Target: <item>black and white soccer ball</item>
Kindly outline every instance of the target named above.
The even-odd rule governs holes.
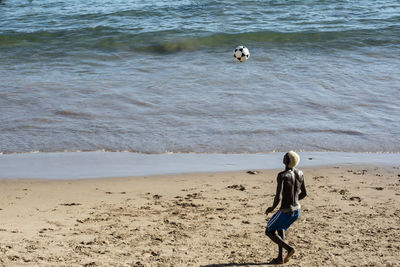
[[[236,60],[240,62],[244,62],[250,57],[250,53],[247,47],[243,46],[239,46],[235,48],[234,53],[233,55]]]

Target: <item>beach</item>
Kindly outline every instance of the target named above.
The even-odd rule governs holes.
[[[260,169],[229,172],[192,173],[118,178],[61,180],[35,179],[4,179],[0,181],[0,265],[5,266],[267,266],[277,254],[277,246],[263,234],[268,217],[263,213],[272,203],[275,192],[278,169],[266,170]],[[296,252],[286,266],[400,266],[398,252],[400,248],[400,171],[399,166],[384,166],[347,164],[301,168],[305,175],[308,195],[302,202],[302,214],[287,232],[287,241],[296,248]]]
[[[263,214],[274,200],[277,173],[283,169],[282,158],[287,151],[296,151],[301,159],[299,167],[305,173],[308,196],[302,202],[302,215],[288,231],[287,240],[297,250],[286,266],[400,266],[400,141],[400,2],[396,0],[374,1],[198,1],[190,0],[168,1],[95,1],[65,0],[20,1],[0,0],[0,211],[0,266],[197,266],[201,267],[244,266],[267,266],[277,255],[278,248],[264,233],[266,224],[273,214]],[[241,45],[248,47],[251,57],[241,64],[233,58],[234,48]]]

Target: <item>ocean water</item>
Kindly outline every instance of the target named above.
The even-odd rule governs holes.
[[[145,1],[3,0],[0,4],[0,153],[56,152],[71,151],[125,151],[154,154],[168,153],[263,153],[288,150],[354,152],[400,152],[400,2],[396,0],[366,1],[362,0],[232,1],[149,0]],[[237,45],[246,45],[252,54],[246,63],[234,62],[233,51]]]

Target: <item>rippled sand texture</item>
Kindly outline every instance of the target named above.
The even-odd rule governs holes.
[[[277,171],[258,171],[252,172],[220,173],[160,176],[118,179],[78,180],[73,181],[1,180],[0,186],[0,265],[10,266],[31,265],[105,266],[109,265],[130,266],[226,266],[267,265],[277,253],[277,247],[263,234],[266,221],[264,211],[272,203]],[[303,200],[303,212],[300,218],[289,230],[287,236],[289,243],[294,245],[297,252],[286,266],[322,266],[335,265],[376,266],[381,265],[398,266],[398,252],[400,248],[400,209],[400,169],[396,167],[352,166],[334,166],[326,168],[304,168],[309,196]]]

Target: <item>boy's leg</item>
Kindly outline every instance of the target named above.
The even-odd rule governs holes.
[[[288,215],[280,211],[278,211],[269,221],[265,232],[268,237],[279,246],[280,250],[280,254],[281,254],[281,250],[283,247],[287,251],[287,255],[284,260],[285,264],[292,257],[295,251],[293,247],[289,246],[284,240],[285,237],[282,231],[278,236],[275,229],[285,229],[287,228],[298,218],[299,214],[295,214],[298,215],[294,217],[290,215]]]
[[[282,246],[277,245],[279,246],[279,252],[277,260],[278,258],[278,260],[282,260],[283,262],[283,250]],[[284,242],[285,238],[285,234],[284,230],[278,230],[278,234]]]
[[[277,235],[275,230],[269,230],[267,227],[266,231],[266,235],[274,242],[285,249],[289,252],[293,250],[293,248],[286,243],[281,237]]]

